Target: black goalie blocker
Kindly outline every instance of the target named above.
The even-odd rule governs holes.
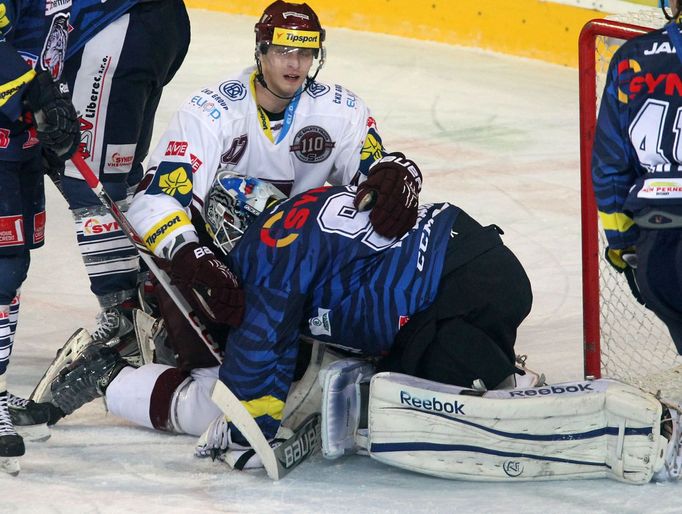
[[[257,178],[243,176],[227,171],[218,173],[211,188],[205,208],[204,217],[206,221],[206,227],[216,246],[227,255],[248,227],[265,209],[286,198],[284,194],[273,185]]]

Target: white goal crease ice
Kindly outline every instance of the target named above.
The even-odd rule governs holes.
[[[585,376],[615,378],[638,386],[660,396],[663,400],[675,404],[682,404],[682,361],[664,324],[652,313],[634,299],[623,275],[617,272],[603,259],[606,243],[598,218],[592,187],[590,164],[592,143],[599,104],[609,63],[616,49],[628,39],[663,26],[666,21],[660,9],[650,9],[612,16],[605,20],[594,20],[585,25],[580,37],[580,128],[581,158],[581,197],[583,260],[583,296]]]

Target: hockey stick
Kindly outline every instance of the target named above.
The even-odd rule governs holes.
[[[255,420],[239,400],[222,381],[217,380],[212,393],[212,400],[223,412],[227,418],[238,428],[261,459],[267,474],[272,480],[279,480],[321,447],[321,427],[320,414],[314,413],[307,417],[295,430],[293,435],[274,448],[272,448],[260,429]]]
[[[218,346],[213,340],[205,326],[177,288],[172,284],[168,275],[154,261],[153,254],[146,246],[118,206],[105,191],[101,182],[84,160],[81,154],[78,152],[73,155],[71,159],[85,181],[101,202],[109,211],[114,219],[139,252],[140,256],[150,270],[156,277],[179,309],[189,321],[196,333],[209,350],[219,364],[223,361]]]

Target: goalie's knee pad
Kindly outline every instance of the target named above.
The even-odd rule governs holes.
[[[356,441],[356,435],[363,415],[361,397],[361,384],[369,381],[374,372],[374,366],[367,361],[351,358],[335,361],[320,372],[320,381],[322,385],[322,424],[321,433],[323,457],[334,459],[347,454],[356,453],[360,447]]]
[[[443,477],[470,480],[537,480],[608,477],[631,483],[647,483],[662,466],[667,440],[660,434],[661,404],[655,397],[632,386],[607,380],[561,384],[521,390],[499,390],[482,393],[397,374],[381,373],[372,377],[369,413],[369,450],[372,457],[385,463],[414,471]]]

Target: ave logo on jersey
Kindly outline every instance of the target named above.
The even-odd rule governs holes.
[[[189,206],[192,198],[193,183],[192,182],[192,169],[191,164],[163,161],[159,165],[155,173],[152,182],[144,193],[153,195],[162,193],[174,198],[184,207]]]
[[[298,131],[294,138],[293,143],[290,147],[290,151],[301,161],[305,163],[318,163],[324,161],[330,156],[335,144],[326,130],[318,126],[307,126]]]
[[[188,143],[184,141],[169,141],[165,154],[167,156],[184,156],[186,152],[188,147]]]

